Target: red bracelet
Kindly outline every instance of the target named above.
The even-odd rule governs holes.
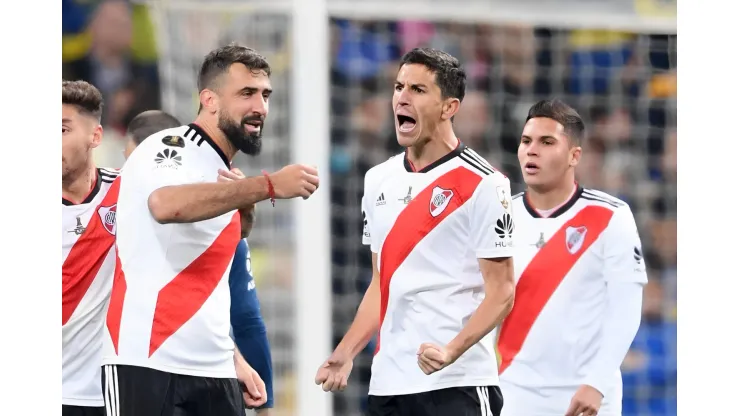
[[[275,206],[275,192],[274,187],[269,177],[268,173],[264,170],[262,170],[262,173],[265,177],[267,181],[268,187],[268,195],[273,207]]]

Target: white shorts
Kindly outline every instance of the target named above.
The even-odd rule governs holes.
[[[501,416],[563,416],[569,407],[572,398],[576,391],[576,388],[541,388],[535,389],[513,385],[500,380],[500,386],[503,395],[504,403]],[[607,395],[602,404],[597,416],[621,416],[621,390]]]

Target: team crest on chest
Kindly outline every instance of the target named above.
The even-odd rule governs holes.
[[[117,204],[107,207],[101,207],[97,210],[104,228],[111,234],[114,235],[116,234],[116,210]]]
[[[577,253],[581,248],[583,244],[588,229],[584,226],[578,227],[568,227],[565,232],[566,242],[566,247],[571,254]]]
[[[436,185],[432,192],[430,203],[430,213],[432,217],[436,217],[440,215],[445,209],[448,205],[451,199],[454,194],[452,190],[444,189]]]

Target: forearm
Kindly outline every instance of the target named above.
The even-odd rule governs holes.
[[[632,343],[640,325],[642,304],[642,284],[629,282],[625,283],[607,284],[607,302],[605,316],[601,330],[601,339],[597,354],[591,361],[591,368],[587,371],[587,375],[584,383],[596,389],[603,394],[608,387],[612,379],[621,365]]]
[[[446,346],[451,355],[456,359],[497,327],[509,313],[513,307],[515,286],[513,280],[508,279],[504,280],[498,279],[498,280],[487,282],[485,288],[486,293],[485,297],[458,335]]]
[[[353,358],[364,349],[374,334],[378,331],[380,316],[380,298],[379,277],[374,276],[362,300],[355,317],[349,329],[336,349],[343,351]]]
[[[234,210],[240,209],[269,198],[266,177],[252,177],[229,182],[189,184],[163,187],[156,190],[149,196],[148,203],[151,214],[156,221],[163,224],[170,223],[190,223],[210,219]]]
[[[269,408],[273,407],[273,388],[272,365],[271,356],[267,334],[264,324],[260,319],[249,325],[234,326],[234,339],[238,349],[246,358],[248,363],[259,375],[265,384],[267,393],[267,402],[260,408]]]

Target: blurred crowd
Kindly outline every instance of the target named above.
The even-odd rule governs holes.
[[[401,54],[416,46],[441,48],[462,60],[468,74],[468,90],[454,125],[458,136],[511,178],[514,192],[524,190],[515,153],[528,107],[541,98],[557,96],[578,109],[590,128],[578,174],[581,185],[603,190],[627,201],[634,211],[641,233],[650,282],[645,290],[643,323],[624,365],[624,416],[675,416],[676,410],[676,36],[581,30],[555,30],[518,25],[498,26],[413,21],[377,22],[331,20],[331,202],[334,344],[345,333],[372,274],[369,250],[360,244],[362,224],[360,208],[364,174],[370,167],[401,151],[395,140],[391,107],[392,84]],[[273,64],[275,93],[266,127],[264,155],[253,159],[238,158],[235,164],[249,174],[261,168],[276,168],[289,160],[289,44],[287,40],[288,20],[283,15],[250,13],[228,16],[214,12],[171,13],[164,28],[154,26],[151,11],[139,3],[122,0],[63,0],[63,76],[67,79],[86,79],[100,88],[105,98],[105,141],[96,153],[97,164],[120,168],[123,133],[130,119],[143,110],[161,108],[188,122],[197,109],[194,75],[203,54],[220,43],[236,40],[262,51]],[[290,238],[292,224],[289,211],[277,209],[259,216],[259,224],[250,240],[261,302],[274,352],[277,406],[290,409],[296,388],[314,388],[295,385],[292,378],[294,338],[292,322],[293,302]],[[368,383],[372,344],[358,359],[350,388],[335,397],[336,414],[346,416],[361,414]]]

